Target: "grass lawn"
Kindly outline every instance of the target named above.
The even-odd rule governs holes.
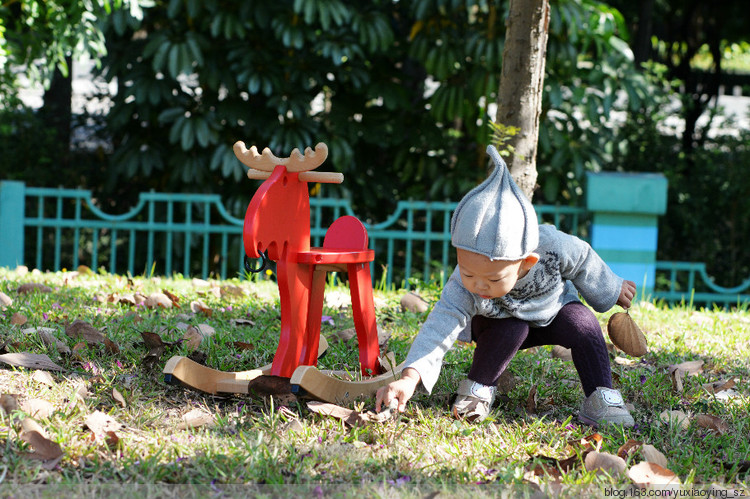
[[[39,273],[0,269],[0,346],[0,354],[45,354],[60,370],[25,368],[0,363],[0,487],[52,487],[85,485],[89,490],[118,484],[202,484],[206,493],[244,484],[284,484],[285,490],[320,496],[338,485],[344,495],[377,497],[432,494],[457,486],[458,490],[492,494],[513,485],[529,493],[541,490],[580,495],[582,488],[638,493],[642,484],[663,480],[704,487],[733,496],[750,491],[750,313],[745,311],[700,310],[641,302],[631,313],[648,338],[649,353],[637,359],[613,350],[611,357],[614,381],[634,410],[635,428],[606,427],[597,429],[576,422],[583,393],[572,363],[553,356],[549,347],[521,352],[512,362],[492,416],[477,425],[451,419],[449,411],[453,391],[470,366],[472,345],[459,345],[450,352],[433,395],[416,395],[403,415],[392,420],[350,426],[344,421],[312,412],[305,401],[292,396],[215,397],[163,382],[162,367],[172,355],[192,355],[215,369],[240,371],[271,362],[278,337],[278,299],[274,282],[221,281],[113,276],[86,272]],[[322,332],[331,346],[319,363],[322,368],[354,370],[357,365],[356,339],[343,339],[353,324],[345,287],[329,286]],[[375,292],[379,323],[389,336],[386,348],[402,361],[425,315],[400,310],[402,291]],[[426,285],[417,291],[433,304],[439,296],[439,289]],[[373,399],[348,407],[361,412],[373,411]],[[613,310],[597,316],[604,328]]]

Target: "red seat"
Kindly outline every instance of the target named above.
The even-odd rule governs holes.
[[[297,253],[297,262],[313,265],[313,276],[308,313],[305,343],[300,360],[300,365],[316,365],[322,315],[326,277],[328,271],[348,272],[353,315],[358,341],[360,362],[363,374],[380,374],[382,370],[378,362],[379,348],[370,269],[370,264],[374,259],[374,251],[367,248],[369,239],[365,226],[354,216],[344,216],[337,219],[327,230],[322,248],[312,248],[307,252]]]

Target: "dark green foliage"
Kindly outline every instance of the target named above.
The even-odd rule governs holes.
[[[344,172],[347,180],[342,188],[326,187],[326,193],[352,197],[357,214],[380,221],[392,211],[398,199],[456,200],[486,174],[484,148],[489,141],[490,105],[495,102],[503,48],[505,11],[497,5],[479,1],[370,2],[354,5],[336,0],[223,3],[211,0],[174,1],[145,10],[142,22],[121,10],[110,15],[107,32],[109,53],[103,75],[118,84],[118,94],[107,119],[114,146],[110,180],[113,185],[124,181],[163,190],[215,191],[233,197],[249,197],[255,185],[243,179],[244,167],[235,159],[230,147],[236,140],[271,148],[277,156],[324,141],[329,145],[329,160],[323,168]],[[597,168],[607,160],[604,148],[611,137],[608,114],[617,107],[614,92],[624,79],[634,98],[648,96],[644,80],[633,69],[620,36],[621,22],[616,12],[596,2],[563,1],[553,3],[545,112],[542,134],[540,181],[546,202],[575,201],[578,181],[585,168]]]

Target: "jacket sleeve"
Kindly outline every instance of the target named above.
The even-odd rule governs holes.
[[[624,279],[615,274],[597,253],[591,247],[588,243],[574,236],[558,232],[562,251],[561,267],[560,269],[562,277],[571,281],[579,293],[592,308],[598,312],[605,312],[615,305],[619,297]]]
[[[431,393],[439,375],[445,353],[453,346],[460,332],[470,325],[470,321],[474,314],[474,300],[472,295],[462,286],[459,275],[455,271],[444,288],[440,298],[422,326],[413,343],[407,356],[405,367],[411,367],[419,373],[422,384],[427,392]]]

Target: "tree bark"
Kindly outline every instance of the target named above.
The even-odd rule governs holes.
[[[72,113],[72,57],[66,56],[66,62],[69,68],[67,77],[56,67],[48,89],[44,92],[43,101],[43,106],[40,111],[50,128],[55,131],[59,149],[57,153],[61,166],[67,166],[70,156]]]
[[[516,182],[530,200],[533,195],[537,180],[536,159],[546,57],[549,21],[549,0],[510,0],[509,15],[506,21],[506,38],[503,53],[502,70],[498,95],[498,107],[495,122],[519,128],[519,132],[508,141],[513,151],[507,162],[511,173]]]

